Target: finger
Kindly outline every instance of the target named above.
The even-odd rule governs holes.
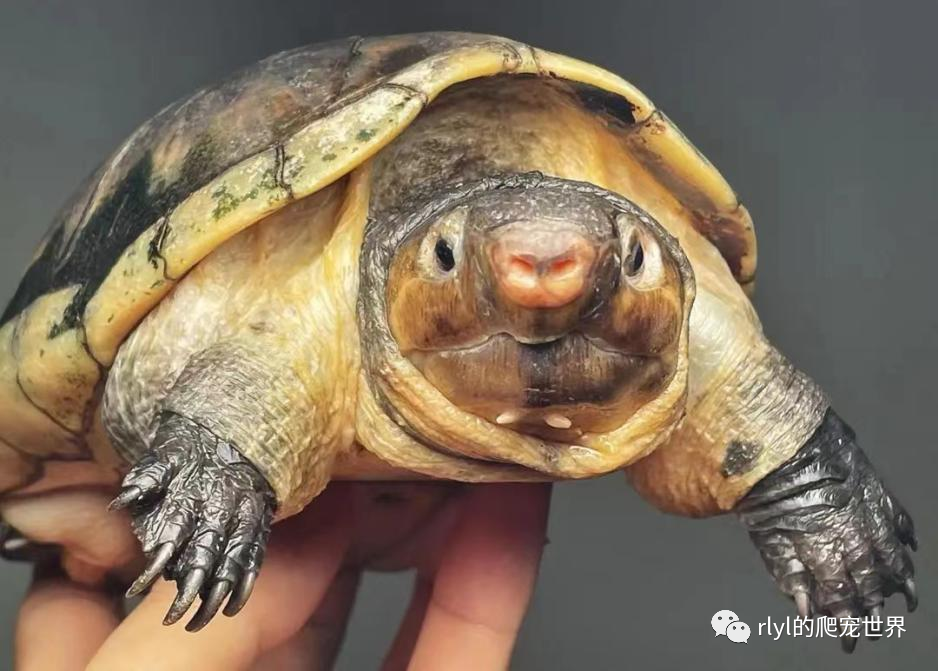
[[[285,642],[262,655],[251,668],[255,671],[324,671],[332,669],[343,639],[362,573],[357,569],[346,568],[338,574],[316,611],[300,631]]]
[[[118,598],[114,595],[77,584],[63,577],[40,579],[34,583],[20,607],[15,636],[15,668],[21,671],[45,671],[50,669],[68,671],[85,669],[88,662],[105,640],[118,625],[120,620]]]
[[[461,485],[458,489],[447,492],[445,498],[437,503],[437,510],[430,522],[421,529],[420,533],[408,537],[405,542],[396,544],[392,552],[385,554],[378,566],[378,570],[384,567],[413,567],[417,569],[411,598],[392,645],[384,659],[382,666],[383,671],[402,671],[408,667],[432,594],[434,578],[440,563],[441,555],[446,546],[455,526],[460,520],[466,500],[467,487]]]
[[[382,671],[403,671],[407,668],[413,653],[426,613],[432,595],[433,583],[430,577],[418,574],[414,585],[414,589],[406,612],[391,647],[382,664]]]
[[[478,671],[507,668],[518,630],[530,599],[545,541],[550,486],[542,484],[475,485],[467,495],[460,518],[443,551],[421,631],[418,635],[409,669],[440,669],[440,660],[446,660],[448,671],[467,669]]]
[[[264,570],[257,581],[252,599],[237,617],[216,619],[197,634],[190,634],[180,627],[161,627],[161,616],[175,596],[175,589],[167,582],[158,583],[147,598],[128,617],[105,643],[88,667],[93,671],[116,671],[125,669],[171,671],[193,669],[247,669],[265,651],[284,642],[301,629],[323,598],[339,568],[349,541],[350,531],[345,487],[335,486],[322,494],[304,513],[279,524],[275,530]]]
[[[450,533],[458,516],[462,495],[468,487],[460,483],[431,481],[416,483],[355,483],[354,493],[356,529],[354,546],[350,549],[350,562],[378,571],[397,571],[420,567],[429,570]]]

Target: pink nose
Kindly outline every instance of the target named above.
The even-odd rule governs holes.
[[[584,293],[596,255],[595,246],[583,235],[571,231],[543,232],[526,233],[521,229],[506,232],[497,239],[491,250],[492,266],[497,283],[503,295],[512,302],[524,308],[554,308],[566,305],[574,301]]]

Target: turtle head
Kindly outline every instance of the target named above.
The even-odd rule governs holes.
[[[386,288],[387,324],[400,351],[454,406],[519,432],[570,443],[584,433],[606,432],[619,427],[669,385],[681,360],[682,334],[693,282],[687,262],[675,241],[649,216],[625,200],[589,185],[551,180],[474,192],[447,206],[434,209],[403,239],[390,260]]]

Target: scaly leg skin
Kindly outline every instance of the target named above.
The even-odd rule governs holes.
[[[918,605],[913,575],[914,570],[908,549],[916,550],[917,542],[911,517],[881,482],[865,454],[858,448],[853,431],[830,409],[812,437],[792,459],[758,483],[737,505],[737,512],[779,588],[794,599],[801,617],[817,614],[842,618],[881,618],[884,599],[897,591],[904,593],[909,613]],[[842,629],[841,643],[845,651],[852,652],[858,639]]]
[[[230,595],[224,614],[231,617],[239,612],[249,598],[263,558],[275,506],[274,492],[259,471],[232,445],[193,421],[175,413],[163,413],[150,454],[135,465],[123,481],[123,490],[111,504],[112,508],[129,508],[134,520],[134,530],[151,562],[127,592],[130,597],[145,591],[161,574],[177,583],[178,593],[164,620],[165,625],[173,624],[183,617],[198,595],[202,597],[201,606],[185,628],[196,632],[207,624]]]

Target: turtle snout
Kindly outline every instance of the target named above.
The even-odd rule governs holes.
[[[506,300],[522,308],[557,308],[570,304],[584,295],[592,284],[591,279],[601,251],[600,246],[586,235],[576,230],[532,230],[523,226],[506,228],[497,232],[490,247],[491,266],[496,286]]]

